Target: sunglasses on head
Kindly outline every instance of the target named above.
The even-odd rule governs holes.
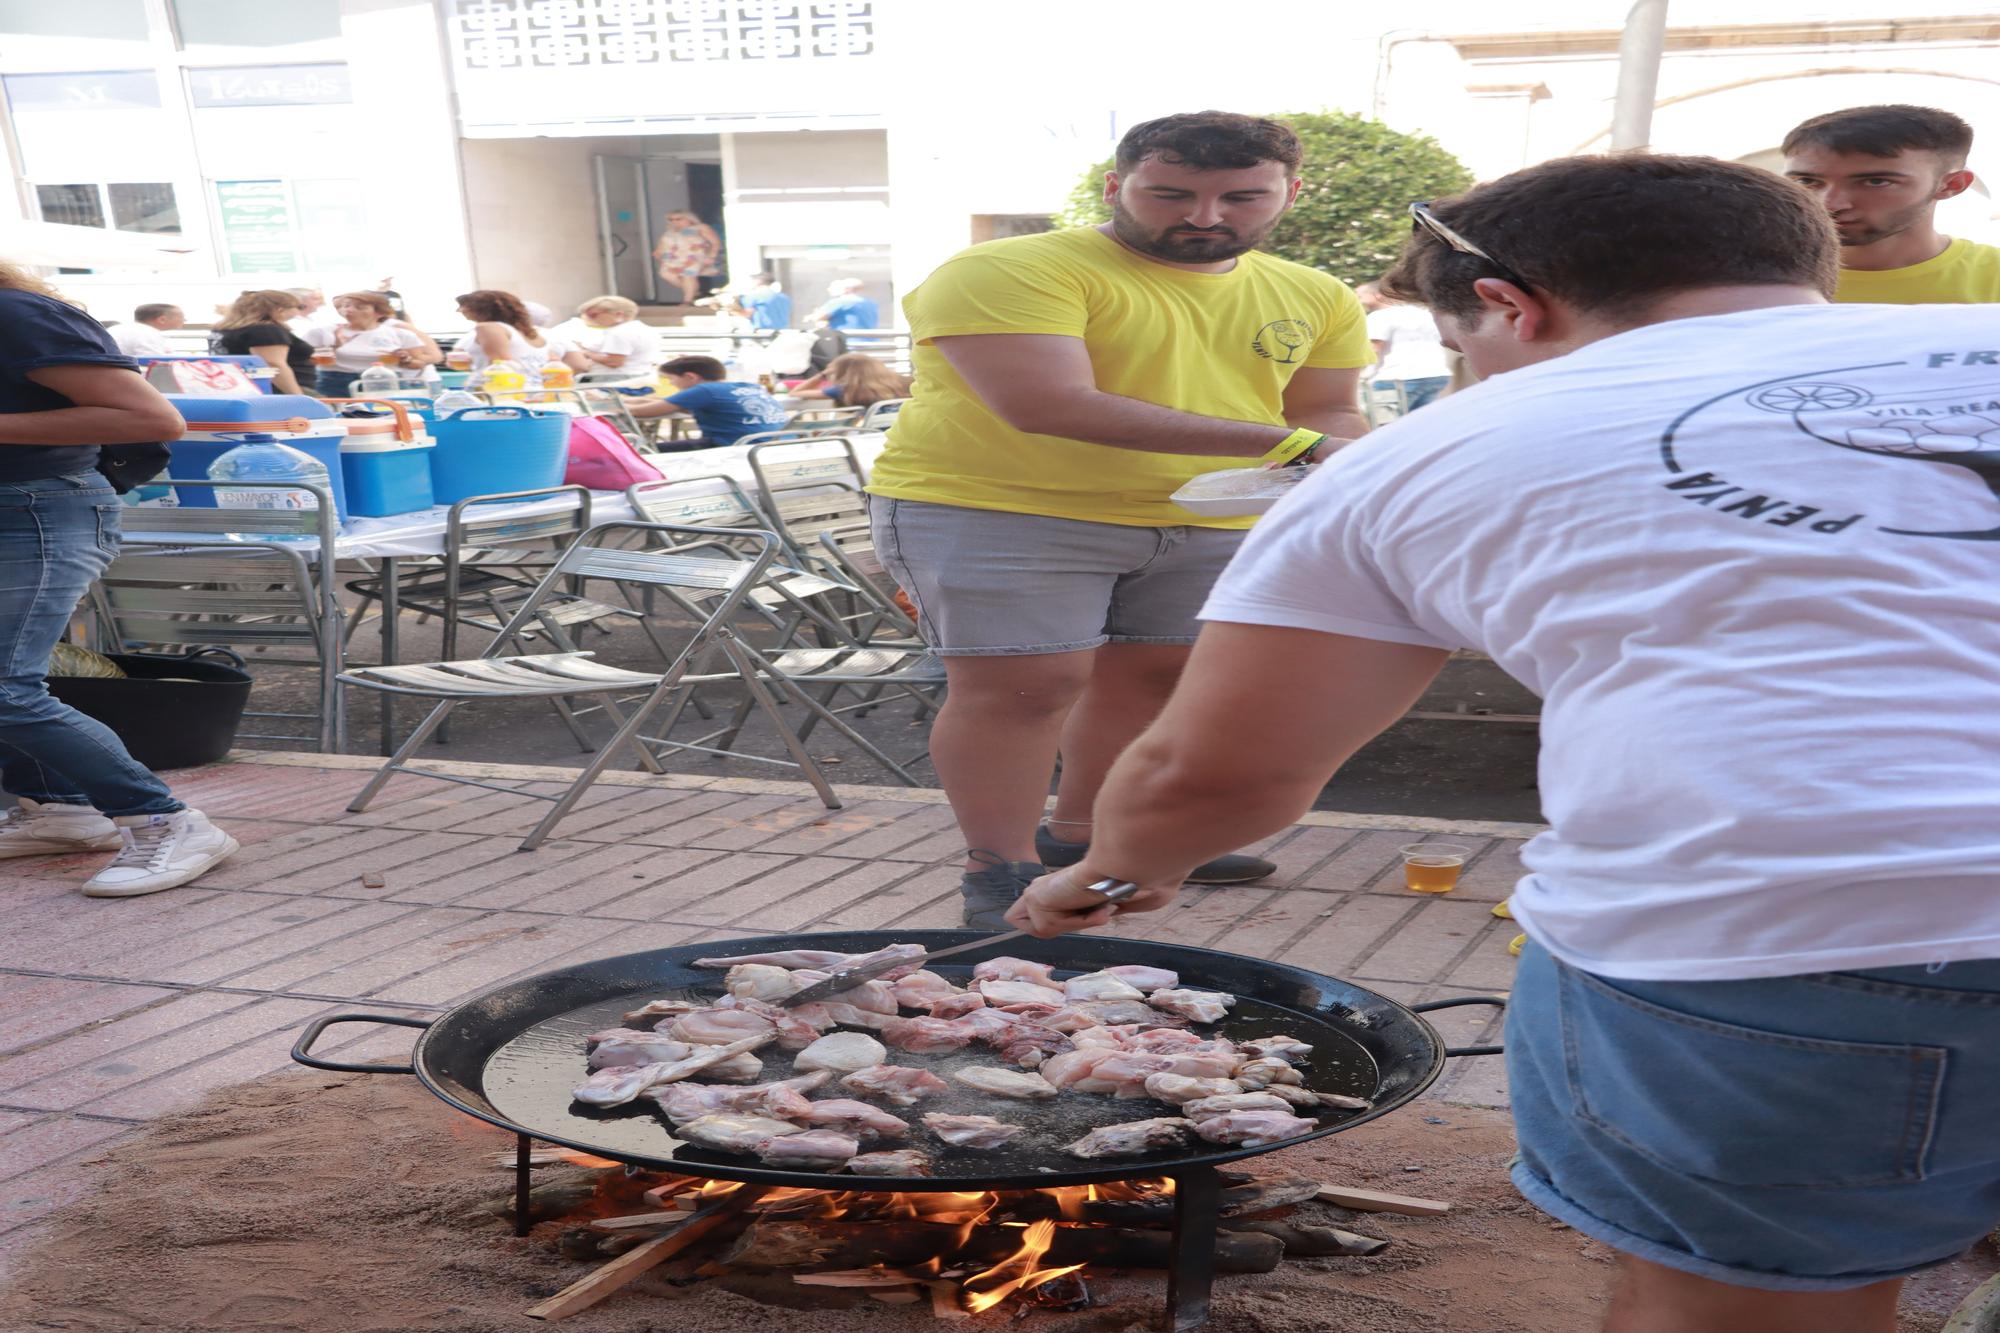
[[[1496,259],[1484,249],[1468,240],[1436,217],[1427,202],[1414,202],[1408,208],[1413,221],[1413,230],[1426,232],[1452,250],[1481,259],[1495,270],[1498,277],[1526,291],[1534,290],[1519,274]]]

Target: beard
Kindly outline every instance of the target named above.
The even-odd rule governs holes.
[[[1177,263],[1209,263],[1233,259],[1255,248],[1276,225],[1276,219],[1254,233],[1245,234],[1228,227],[1196,229],[1180,225],[1160,231],[1150,231],[1118,201],[1114,203],[1112,224],[1115,237],[1131,249],[1154,259]]]
[[[1903,233],[1923,220],[1932,205],[1929,200],[1868,223],[1854,222],[1844,226],[1836,222],[1837,239],[1843,248],[1855,248],[1870,245]]]

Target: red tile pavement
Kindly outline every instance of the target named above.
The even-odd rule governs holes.
[[[518,852],[518,839],[548,808],[525,794],[401,778],[363,815],[343,808],[367,776],[352,760],[270,755],[176,774],[176,789],[238,834],[245,850],[194,887],[146,898],[103,902],[73,894],[100,857],[8,862],[0,879],[11,927],[0,941],[0,1233],[29,1223],[67,1196],[61,1163],[210,1091],[284,1069],[299,1025],[334,1006],[423,1015],[505,980],[604,957],[690,943],[833,930],[957,927],[960,841],[938,793],[869,788],[831,812],[801,786],[610,775],[537,853]],[[1505,990],[1513,925],[1488,914],[1518,873],[1521,830],[1323,814],[1249,848],[1277,862],[1278,873],[1256,886],[1190,890],[1176,910],[1121,919],[1111,933],[1265,956],[1347,977],[1405,1001]],[[1424,839],[1466,842],[1476,849],[1457,894],[1419,898],[1402,888],[1396,847]],[[1452,1060],[1432,1095],[1479,1104],[1505,1104],[1499,1060]],[[321,1048],[354,1059],[397,1061],[410,1050],[403,1028],[336,1027]],[[1491,1040],[1499,1022],[1490,1008],[1441,1010],[1431,1021],[1456,1045]],[[541,793],[561,791],[546,771],[477,766],[477,776]]]

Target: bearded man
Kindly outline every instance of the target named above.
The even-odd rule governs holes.
[[[897,417],[869,488],[877,551],[918,610],[922,635],[946,665],[950,691],[932,731],[931,753],[968,848],[962,891],[966,924],[995,930],[1024,887],[1048,868],[1076,863],[1089,843],[1093,802],[1109,766],[1164,706],[1197,634],[1196,614],[1253,520],[1195,516],[1168,497],[1197,474],[1261,462],[1311,461],[1368,429],[1357,400],[1359,372],[1373,361],[1362,307],[1349,287],[1327,274],[1256,251],[1298,196],[1301,144],[1283,123],[1211,110],[1143,122],[1124,136],[1104,185],[1112,222],[981,244],[950,258],[903,302],[914,340],[915,398]],[[1196,868],[1191,883],[1249,883],[1275,869],[1256,857],[1229,854]],[[1062,777],[1048,825],[1040,824],[1059,751]],[[1276,704],[1289,683],[1273,679]]]

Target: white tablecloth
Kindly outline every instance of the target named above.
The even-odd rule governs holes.
[[[450,506],[437,506],[427,510],[380,518],[352,517],[343,526],[335,545],[336,559],[360,559],[442,555]],[[749,490],[753,484],[746,446],[644,455],[668,481],[719,476],[732,477]],[[669,493],[663,491],[651,500],[652,520],[695,524],[730,507],[726,484],[713,480],[687,480],[670,494],[685,505],[677,512],[658,512]],[[122,513],[125,540],[194,545],[227,542],[223,535],[148,531],[145,526],[146,507],[133,507]],[[623,491],[592,492],[591,518],[594,523],[638,518]],[[783,466],[780,475],[785,482],[808,481],[815,476],[837,477],[846,471],[844,460],[836,456]],[[561,499],[479,506],[481,518],[557,512],[567,506]],[[865,469],[880,455],[886,436],[873,432],[853,437],[857,453]]]

